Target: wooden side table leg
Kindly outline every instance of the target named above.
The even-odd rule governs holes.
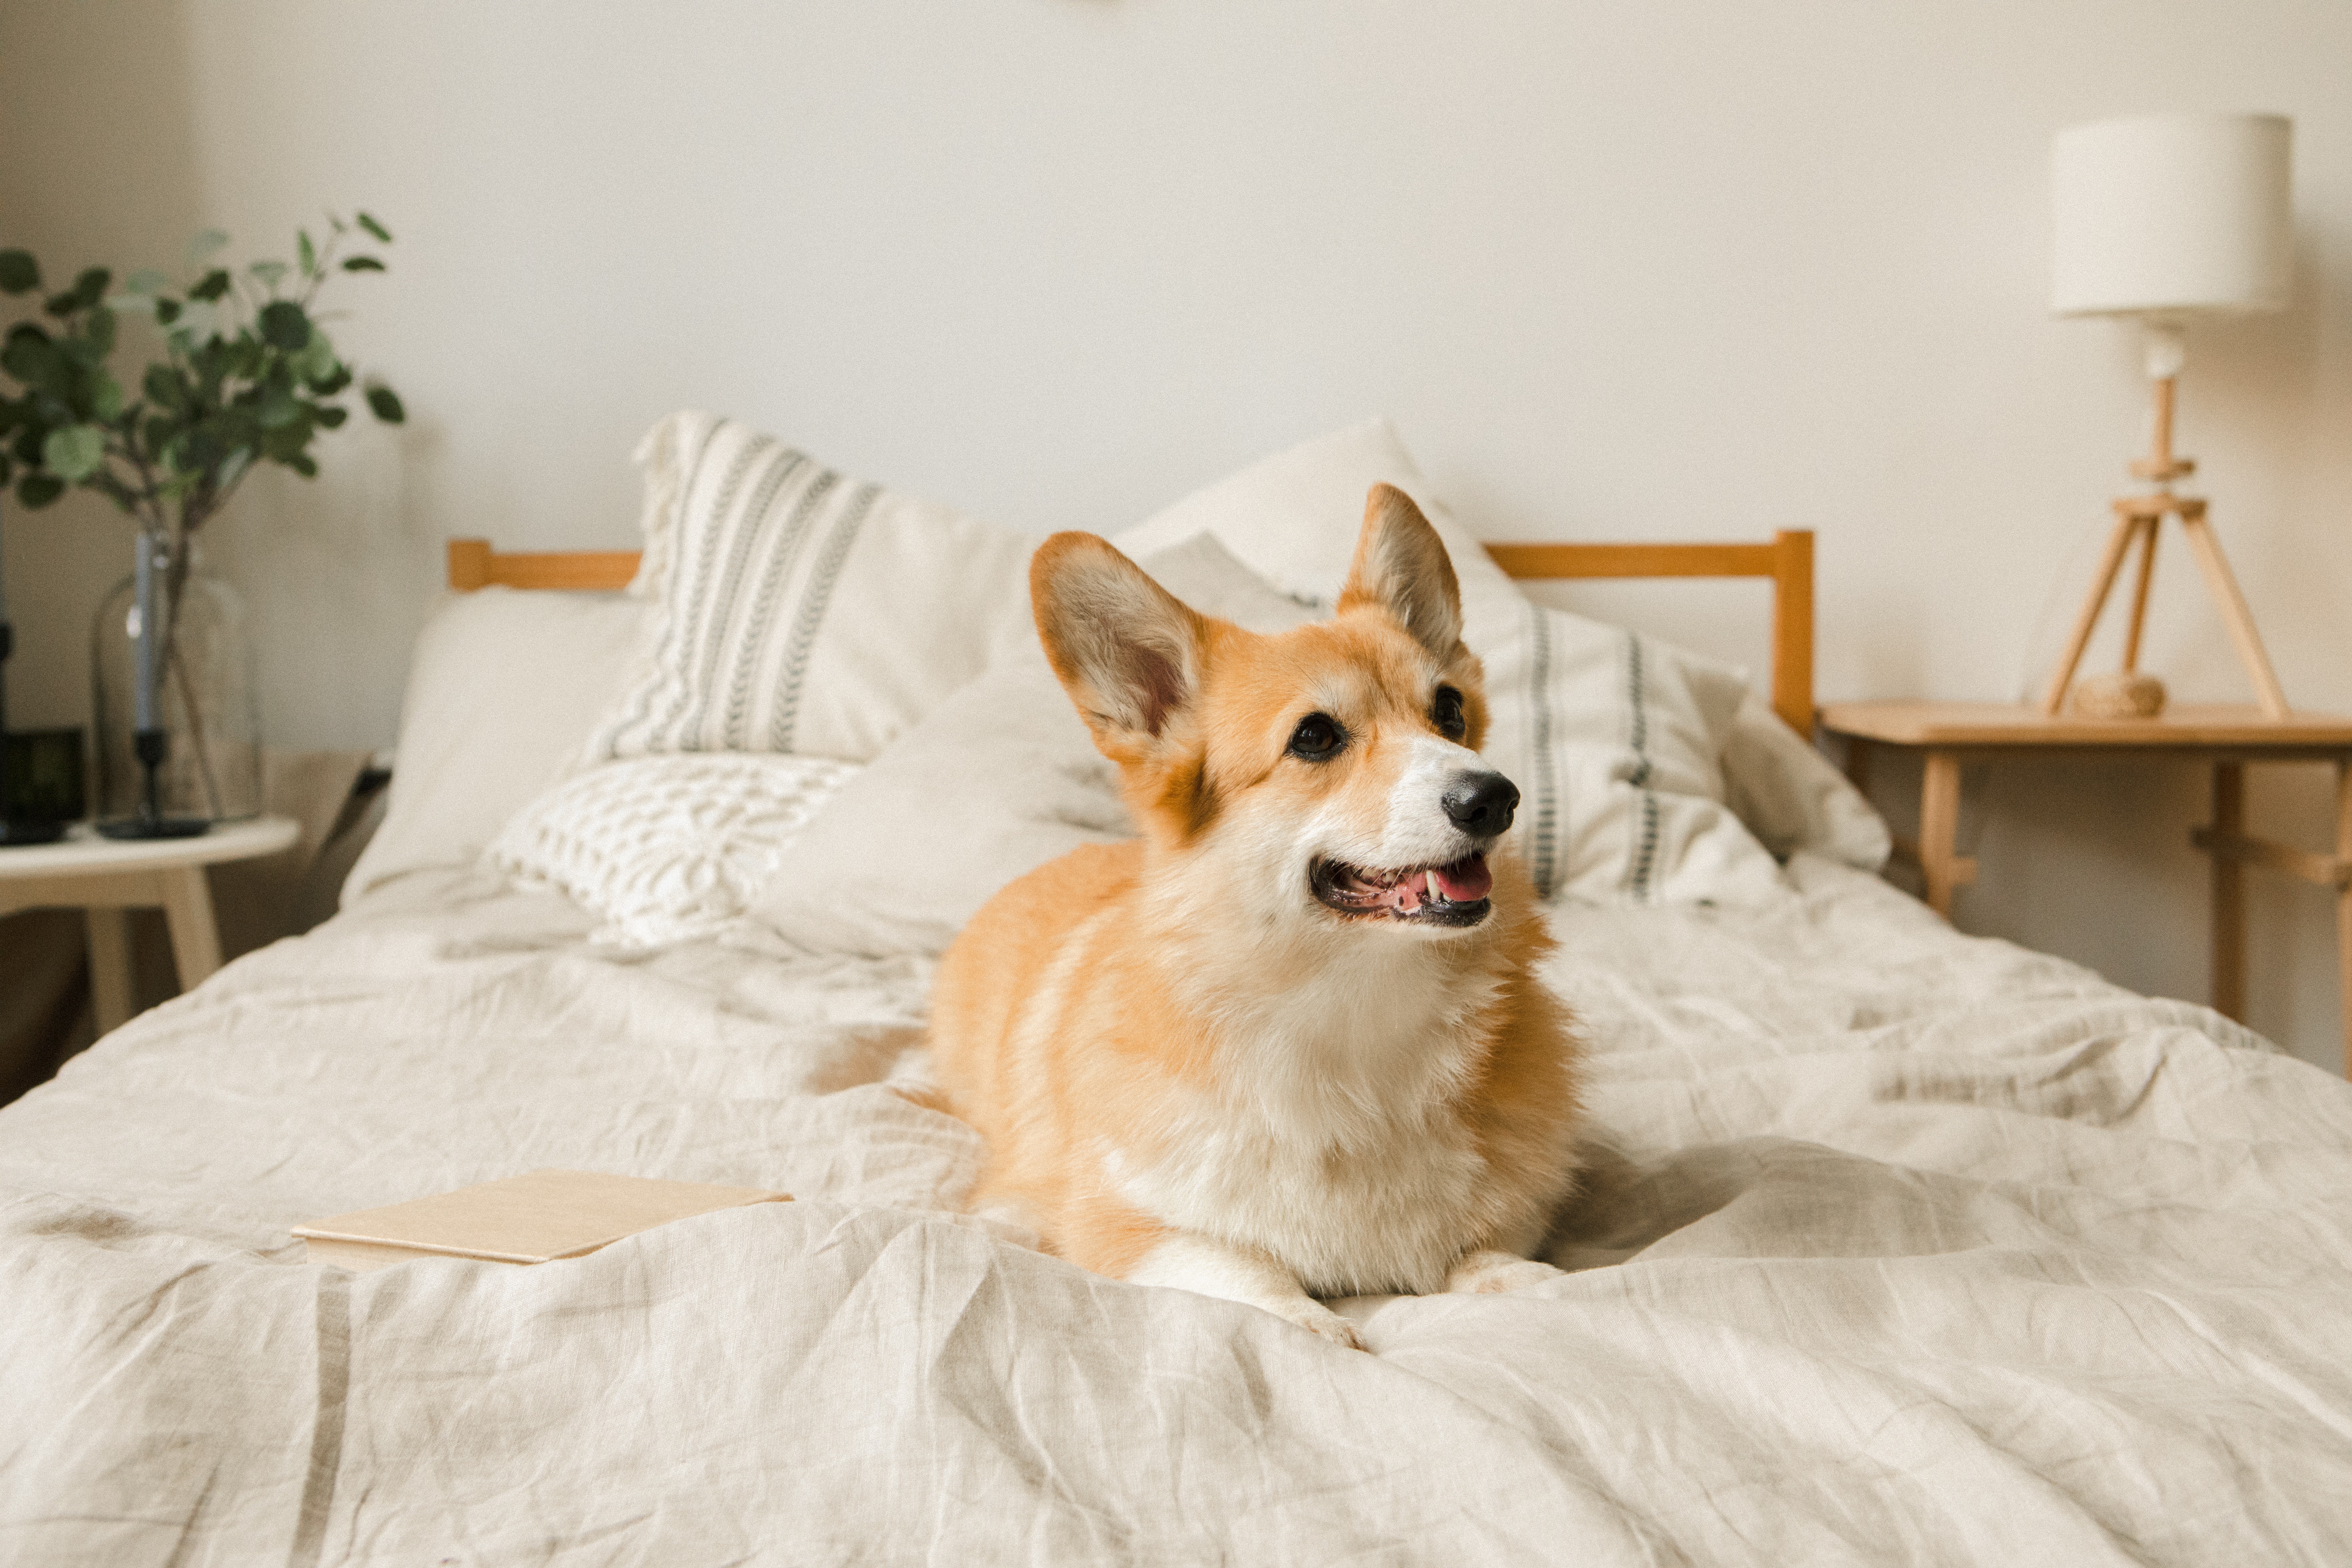
[[[133,981],[131,973],[128,910],[118,907],[90,907],[84,911],[94,1018],[97,1033],[102,1037],[128,1021],[132,1012]]]
[[[189,992],[221,967],[222,961],[215,911],[203,866],[180,867],[163,873],[163,900],[182,990]]]
[[[1845,742],[1844,773],[1857,792],[1868,796],[1874,747],[1870,740],[1858,736],[1848,736]]]
[[[2352,1079],[2352,760],[2337,764],[2336,874],[2337,878],[2336,908],[2339,967],[2339,989],[2343,1026],[2345,1034],[2347,1076]]]
[[[1961,788],[1959,756],[1953,752],[1931,751],[1926,753],[1919,837],[1919,856],[1926,884],[1927,901],[1937,913],[1950,919],[1955,888],[1973,879],[1975,866],[1957,854]]]
[[[2243,765],[2236,763],[2216,763],[2213,771],[2210,840],[2211,915],[2211,959],[2210,1002],[2215,1010],[2234,1020],[2243,1022],[2245,929],[2243,865],[2227,847],[2243,836]]]

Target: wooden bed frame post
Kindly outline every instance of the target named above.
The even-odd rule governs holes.
[[[488,541],[478,539],[453,539],[447,542],[447,584],[455,592],[469,593],[488,585],[492,581],[493,552]]]
[[[1575,544],[1489,544],[1488,552],[1507,574],[1517,580],[1567,579],[1575,580],[1687,577],[1751,577],[1769,579],[1773,584],[1771,700],[1774,710],[1798,734],[1810,740],[1814,732],[1813,534],[1810,530],[1779,531],[1771,543]]]
[[[1780,531],[1775,534],[1774,605],[1771,684],[1776,711],[1801,736],[1811,740],[1815,724],[1814,670],[1813,533],[1809,531]]]

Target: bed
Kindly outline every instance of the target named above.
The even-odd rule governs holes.
[[[958,1210],[981,1149],[923,1090],[919,1040],[932,951],[830,952],[741,924],[710,939],[616,945],[579,900],[468,858],[411,867],[361,889],[319,931],[261,951],[110,1036],[0,1120],[0,1557],[26,1563],[1412,1562],[1444,1563],[2333,1562],[2352,1548],[2352,1090],[2203,1007],[2134,995],[2059,960],[1962,935],[1862,867],[1800,842],[1775,856],[1769,898],[1700,854],[1677,897],[1559,899],[1546,979],[1572,1004],[1591,1046],[1585,1181],[1544,1247],[1564,1277],[1506,1296],[1347,1300],[1372,1353],[1343,1352],[1249,1307],[1090,1277]],[[303,1261],[290,1224],[545,1165],[789,1190],[797,1201],[710,1214],[532,1269],[440,1260],[361,1276]],[[1772,710],[1811,721],[1811,538],[1763,545],[1498,550],[1523,573],[1755,571],[1778,584]],[[629,580],[634,556],[518,558],[453,545],[451,584],[555,604]],[[553,721],[545,701],[449,718],[451,731]],[[400,766],[430,765],[428,718],[411,713]]]

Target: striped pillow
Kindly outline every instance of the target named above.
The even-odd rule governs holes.
[[[846,477],[734,420],[688,411],[656,423],[635,453],[646,484],[644,560],[630,591],[654,601],[633,673],[589,745],[591,762],[648,754],[707,752],[789,752],[866,761],[982,670],[997,649],[1031,635],[1025,585],[1031,540],[932,503]]]
[[[1721,760],[1748,688],[1745,672],[1675,646],[1575,614],[1523,601],[1518,632],[1483,650],[1493,728],[1485,753],[1522,788],[1522,799],[1514,830],[1539,894],[1599,903],[1713,901],[1758,907],[1786,893],[1777,865],[1727,804]]]

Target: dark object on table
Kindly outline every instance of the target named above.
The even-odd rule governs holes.
[[[83,817],[87,809],[84,763],[85,731],[78,727],[7,731],[5,758],[0,760],[0,817],[13,829],[61,831],[64,826]],[[6,842],[24,841],[11,836]]]
[[[5,594],[0,594],[0,847],[53,842],[62,836],[65,817],[42,820],[27,816],[20,818],[15,805],[16,794],[12,783],[18,774],[15,740],[7,734],[5,720],[5,666],[13,648],[13,626],[7,616]],[[80,794],[78,731],[74,764],[76,795]],[[79,804],[72,815],[79,816]]]

